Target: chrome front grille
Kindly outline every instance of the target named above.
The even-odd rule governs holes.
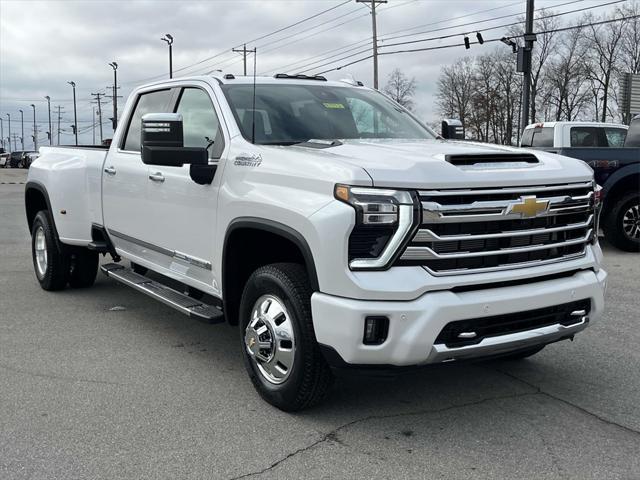
[[[595,226],[595,213],[593,183],[589,182],[549,186],[454,190],[420,191],[422,206],[422,224],[398,260],[398,265],[422,265],[435,275],[446,275],[483,272],[524,267],[573,259],[584,255],[586,246],[593,238]],[[538,210],[529,213],[520,211],[526,205]]]

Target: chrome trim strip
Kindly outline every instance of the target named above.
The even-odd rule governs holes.
[[[585,329],[588,325],[589,320],[588,316],[583,316],[578,323],[567,326],[556,324],[520,332],[485,338],[477,344],[451,348],[443,344],[434,344],[425,363],[437,363],[504,353],[514,350],[549,343],[570,337]]]
[[[422,246],[408,246],[400,258],[403,260],[428,260],[470,258],[506,254],[531,252],[580,244],[588,242],[594,230],[590,229],[584,237],[563,242],[545,244],[521,247],[512,247],[496,250],[476,252],[469,252],[440,254],[428,247]],[[468,270],[474,271],[472,268]]]
[[[455,205],[442,205],[436,202],[422,202],[423,210],[429,212],[436,212],[443,214],[451,212],[455,213],[466,212],[472,213],[478,210],[482,211],[487,210],[501,210],[505,213],[508,208],[519,199],[512,199],[510,200],[484,201],[475,201],[469,204]],[[573,197],[567,195],[552,197],[539,197],[538,200],[548,201],[550,210],[554,207],[562,207],[569,204],[570,205],[580,202],[588,202],[583,206],[588,206],[594,194],[592,191],[585,195]]]
[[[516,230],[493,234],[471,235],[473,234],[461,235],[440,236],[428,229],[420,229],[411,242],[429,242],[452,241],[458,241],[475,240],[499,238],[504,238],[552,233],[589,227],[593,220],[594,215],[590,215],[586,222],[582,223],[569,224],[559,227],[535,229],[523,230]]]
[[[354,269],[365,268],[381,268],[387,265],[411,230],[413,225],[413,205],[399,205],[398,228],[379,257],[374,259],[354,259],[349,264],[350,268]]]
[[[473,269],[441,270],[436,271],[426,266],[422,266],[427,272],[436,277],[440,277],[460,275],[466,275],[480,273],[487,273],[536,267],[549,265],[582,258],[586,256],[586,248],[581,252],[552,259],[506,264],[494,267],[490,267]]]
[[[513,193],[522,194],[534,192],[541,192],[563,190],[568,189],[593,188],[593,184],[590,180],[589,182],[570,184],[565,184],[549,186],[533,187],[529,186],[521,187],[512,187],[492,189],[476,189],[442,190],[433,190],[419,191],[419,196],[441,196],[464,195],[474,195],[497,194]]]
[[[157,245],[138,239],[117,231],[109,228],[108,233],[113,236],[137,245],[147,249],[152,250],[167,256],[173,256],[174,252],[173,251]]]
[[[187,263],[194,266],[207,270],[212,270],[212,266],[211,262],[191,256],[175,250],[171,250],[130,236],[114,230],[108,229],[109,234],[121,239],[145,248]]]

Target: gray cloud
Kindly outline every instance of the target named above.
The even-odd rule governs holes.
[[[0,0],[0,114],[4,120],[5,138],[7,134],[6,112],[12,116],[12,133],[19,132],[19,109],[25,110],[25,146],[29,149],[32,122],[31,103],[36,104],[40,138],[48,128],[45,94],[51,96],[53,105],[62,105],[65,111],[61,125],[65,130],[61,142],[71,143],[70,125],[73,121],[72,92],[66,81],[74,80],[77,85],[79,122],[82,142],[91,143],[92,107],[91,92],[112,93],[105,88],[112,84],[113,73],[107,63],[117,60],[122,105],[133,87],[141,80],[167,75],[167,47],[159,38],[168,32],[174,36],[174,70],[216,55],[220,56],[179,72],[185,74],[204,73],[216,68],[241,74],[242,64],[240,55],[229,52],[232,47],[275,30],[338,4],[339,0],[300,0],[136,1],[66,0],[32,1]],[[371,34],[368,7],[352,2],[315,19],[258,42],[258,72],[270,72],[280,66],[303,60],[329,50],[360,41],[365,49]],[[511,0],[390,0],[387,5],[380,7],[378,23],[381,34],[427,24],[435,24],[423,30],[440,28],[522,11],[525,3]],[[440,66],[467,54],[477,53],[498,47],[486,45],[467,52],[462,48],[380,57],[381,84],[396,66],[417,80],[417,113],[429,123],[437,117],[434,107],[434,92]],[[343,78],[348,73],[371,85],[371,61],[366,61],[337,72],[328,73],[329,78]],[[564,2],[560,0],[538,0],[537,6],[551,6]],[[462,38],[430,42],[430,46],[460,42]],[[106,103],[103,114],[104,122],[111,114],[111,103]],[[343,22],[348,23],[316,35],[310,35]],[[460,27],[442,33],[457,33],[473,27]],[[111,136],[111,125],[104,125],[105,138]],[[505,33],[495,29],[489,36],[497,37]],[[480,14],[474,13],[495,7],[495,12]],[[594,5],[600,2],[588,0],[579,5]],[[313,30],[314,25],[330,21],[325,25]],[[482,26],[501,25],[500,20]],[[568,5],[560,10],[576,8]]]

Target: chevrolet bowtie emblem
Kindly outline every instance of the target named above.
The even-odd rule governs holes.
[[[510,214],[512,213],[519,214],[523,218],[530,218],[535,217],[541,213],[546,212],[549,207],[549,200],[539,200],[534,196],[524,196],[519,198],[521,200],[509,204],[506,214]]]

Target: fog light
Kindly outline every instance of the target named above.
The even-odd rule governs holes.
[[[363,343],[366,345],[381,345],[386,339],[388,334],[389,324],[389,320],[387,317],[379,316],[370,316],[365,318]]]

